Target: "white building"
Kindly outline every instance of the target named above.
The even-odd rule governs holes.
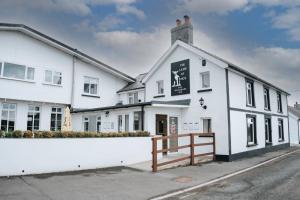
[[[289,112],[289,118],[290,136],[290,143],[295,145],[296,144],[300,144],[300,106],[297,102],[294,106],[294,107],[289,106],[288,108]]]
[[[73,111],[72,116],[73,129],[79,131],[135,131],[144,130],[148,131],[153,135],[160,135],[181,134],[193,132],[216,132],[216,153],[219,160],[231,160],[289,146],[289,137],[287,99],[288,93],[281,89],[229,62],[205,51],[193,45],[193,28],[187,18],[187,22],[172,29],[172,45],[151,69],[148,73],[140,75],[134,79],[76,50],[23,25],[0,24],[0,40],[4,45],[0,46],[2,66],[0,84],[0,95],[2,113],[1,126],[2,130],[23,129],[31,129],[32,123],[35,130],[59,130],[61,122],[63,108],[70,105]],[[175,146],[179,143],[174,139],[163,144],[165,146]]]

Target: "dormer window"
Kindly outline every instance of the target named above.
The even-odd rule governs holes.
[[[164,94],[164,84],[163,80],[160,80],[156,82],[157,86],[157,94],[160,95]]]
[[[138,103],[138,92],[133,92],[135,93],[129,93],[128,96],[128,104],[134,104]]]

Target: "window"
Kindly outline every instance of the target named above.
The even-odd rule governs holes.
[[[89,117],[84,117],[83,120],[83,130],[86,132],[90,131],[89,130]]]
[[[129,93],[128,96],[128,103],[130,104],[134,104],[138,103],[138,92],[134,92],[136,93]]]
[[[134,131],[138,131],[142,130],[142,112],[140,111],[136,112],[134,112]]]
[[[101,116],[98,116],[96,121],[97,131],[97,132],[101,132]]]
[[[279,141],[284,141],[284,130],[283,123],[283,119],[278,119],[278,127]]]
[[[206,133],[210,133],[211,131],[211,119],[203,119],[203,132]]]
[[[39,106],[35,106],[29,105],[27,119],[27,130],[35,131],[39,130],[40,124],[40,108]]]
[[[161,95],[164,94],[164,84],[163,80],[158,81],[156,82],[157,84],[157,94]]]
[[[44,79],[46,83],[57,85],[61,85],[62,83],[62,74],[61,72],[57,72],[48,70],[45,70],[45,79]]]
[[[62,108],[58,107],[52,107],[51,111],[51,115],[50,130],[53,131],[59,131],[61,130],[62,118]]]
[[[25,65],[21,65],[10,63],[5,62],[3,66],[3,77],[18,79],[23,80],[34,80],[34,73],[35,69],[31,67],[26,67]],[[1,67],[2,69],[2,64]],[[1,71],[0,73],[1,75]]]
[[[247,102],[247,106],[251,106],[253,107],[255,106],[254,91],[254,82],[251,80],[246,80],[246,94]]]
[[[210,86],[210,73],[208,72],[202,72],[204,73],[200,73],[201,85],[202,88],[209,88]]]
[[[247,118],[247,142],[248,146],[256,145],[257,141],[256,134],[256,117],[254,116],[248,115]]]
[[[268,88],[264,88],[264,107],[266,110],[270,110],[270,104],[269,89]]]
[[[122,115],[118,115],[118,132],[121,132],[122,130]]]
[[[88,77],[84,77],[84,93],[86,94],[93,95],[97,95],[98,93],[98,89],[99,79],[95,78]]]
[[[281,93],[279,92],[277,92],[277,109],[280,114],[282,111],[282,104]]]
[[[2,74],[2,63],[0,61],[0,78]]]
[[[129,130],[129,115],[125,115],[125,132],[128,132]]]
[[[271,118],[269,117],[265,117],[265,140],[266,144],[268,144],[272,143],[272,136],[271,131],[272,133]]]
[[[1,130],[6,132],[10,132],[15,130],[16,111],[16,104],[3,103],[2,107],[1,120]]]

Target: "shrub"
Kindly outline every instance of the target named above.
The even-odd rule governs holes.
[[[13,133],[11,132],[6,132],[5,135],[6,138],[12,138],[13,137]]]
[[[0,131],[0,136],[1,138],[5,137],[5,132],[1,130]]]
[[[52,138],[54,136],[54,132],[48,131],[43,131],[42,133],[42,137],[45,138]]]
[[[34,138],[43,138],[43,136],[42,131],[38,131],[34,132]]]
[[[23,132],[19,130],[16,130],[12,132],[12,137],[15,138],[22,138],[23,136]]]
[[[23,133],[23,137],[26,138],[32,138],[33,136],[33,132],[29,130],[27,131],[26,131]]]

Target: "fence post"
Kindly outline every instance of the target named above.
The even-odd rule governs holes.
[[[211,133],[213,134],[213,159],[215,162],[216,158],[216,149],[215,151],[216,147],[215,138],[215,133]]]
[[[152,172],[157,172],[157,138],[153,137],[152,140]]]
[[[190,135],[190,155],[191,157],[190,164],[193,165],[195,164],[195,160],[194,145],[194,135],[192,132]]]

